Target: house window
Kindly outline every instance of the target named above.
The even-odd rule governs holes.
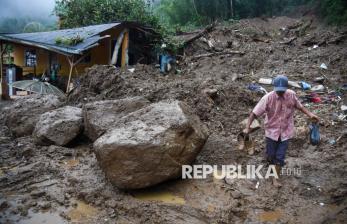
[[[30,67],[35,67],[37,64],[37,60],[36,51],[34,50],[26,50],[25,53],[25,66]]]

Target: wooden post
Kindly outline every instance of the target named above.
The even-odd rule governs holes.
[[[72,73],[74,65],[73,60],[74,60],[74,56],[71,56],[71,59],[68,55],[67,58],[67,59],[69,63],[70,67],[69,75],[68,80],[66,91],[67,94],[69,92],[69,88],[71,80]]]
[[[124,37],[122,45],[122,53],[121,64],[121,68],[125,69],[124,68],[128,65],[128,53],[129,37],[129,33],[130,32],[126,31]]]
[[[232,20],[234,17],[234,5],[233,0],[230,0],[230,13]]]
[[[90,54],[88,52],[86,53],[78,59],[79,60],[74,61],[74,56],[66,56],[68,61],[70,65],[70,68],[68,81],[66,91],[67,94],[69,92],[69,88],[71,80],[72,72],[73,72],[73,68],[79,63],[87,56]],[[76,74],[77,72],[77,67],[76,69]]]

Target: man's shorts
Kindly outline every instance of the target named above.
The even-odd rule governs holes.
[[[266,153],[268,162],[272,165],[277,165],[284,166],[285,155],[288,147],[288,140],[284,141],[275,141],[267,137],[266,138]]]

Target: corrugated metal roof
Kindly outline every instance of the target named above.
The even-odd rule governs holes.
[[[70,54],[82,54],[82,52],[92,47],[102,38],[99,34],[102,32],[122,24],[120,23],[112,23],[108,24],[105,24],[88,26],[79,28],[59,30],[46,32],[27,33],[13,34],[0,34],[0,40],[4,40],[13,42],[17,42],[30,45],[44,48],[50,50],[56,51],[61,53]],[[60,37],[69,38],[74,37],[78,35],[83,38],[83,42],[73,46],[65,46],[56,44],[56,38]]]

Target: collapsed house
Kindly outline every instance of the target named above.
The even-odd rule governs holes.
[[[151,28],[142,26],[137,23],[131,22],[120,22],[118,23],[102,24],[70,29],[57,30],[46,32],[11,34],[0,34],[0,66],[2,88],[4,89],[3,94],[8,94],[7,83],[15,81],[27,77],[36,77],[43,74],[53,79],[57,76],[68,76],[67,87],[67,92],[71,82],[71,77],[83,73],[85,69],[90,67],[95,64],[108,64],[123,68],[129,65],[139,63],[150,63],[153,45],[151,41],[152,36],[157,34]],[[13,46],[13,62],[12,66],[4,65],[3,58],[7,46]],[[6,74],[12,77],[5,77]]]

